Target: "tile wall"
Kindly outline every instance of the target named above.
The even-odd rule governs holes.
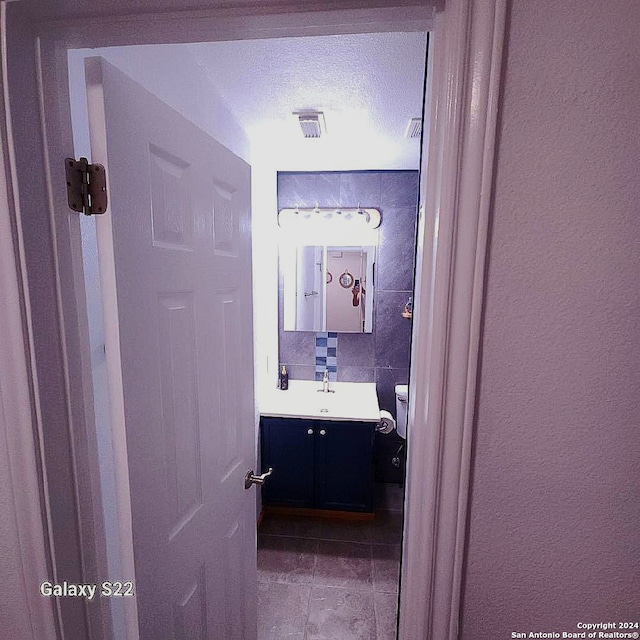
[[[335,360],[331,359],[330,378],[340,381],[376,382],[380,406],[395,415],[395,385],[408,382],[411,327],[411,321],[401,315],[408,297],[413,295],[413,282],[418,192],[418,171],[358,171],[354,172],[286,172],[278,174],[278,208],[305,207],[376,207],[382,212],[375,276],[374,326],[371,334],[356,334],[342,333],[335,336],[336,347]],[[329,335],[309,332],[284,332],[282,328],[282,280],[280,276],[279,305],[279,362],[286,364],[291,379],[321,379],[324,366],[322,348]]]

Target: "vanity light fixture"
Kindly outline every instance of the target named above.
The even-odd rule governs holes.
[[[301,208],[297,207],[294,209],[282,209],[278,215],[278,223],[281,228],[290,227],[308,222],[318,222],[336,224],[347,224],[357,226],[362,225],[372,229],[378,228],[381,222],[381,215],[379,209],[369,208],[323,208],[319,207],[311,208]]]

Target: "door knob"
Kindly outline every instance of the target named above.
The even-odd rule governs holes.
[[[274,469],[270,467],[267,472],[260,475],[254,475],[253,469],[249,470],[245,476],[245,489],[249,489],[253,484],[263,485],[268,477],[272,475]]]
[[[308,429],[307,434],[309,435],[313,435],[314,432],[313,429]]]
[[[326,431],[325,429],[321,429],[319,433],[320,433],[321,437],[322,436],[326,435]]]

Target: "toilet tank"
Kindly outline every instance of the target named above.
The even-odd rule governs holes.
[[[401,437],[406,439],[407,424],[408,416],[407,418],[408,396],[408,385],[395,385],[396,405],[396,423],[397,432]]]

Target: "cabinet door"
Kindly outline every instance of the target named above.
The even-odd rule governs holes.
[[[316,455],[315,472],[316,505],[318,508],[355,511],[373,511],[373,443],[374,425],[370,423],[317,421],[315,425]]]
[[[314,486],[314,443],[315,425],[310,421],[304,420],[262,417],[261,422],[261,435],[262,439],[261,452],[261,466],[264,473],[270,466],[275,470],[263,487],[263,503],[267,504],[297,507],[312,507]]]

